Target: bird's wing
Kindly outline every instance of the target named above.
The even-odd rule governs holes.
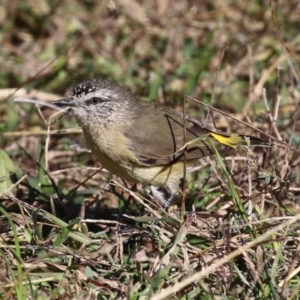
[[[207,124],[199,120],[186,116],[184,125],[182,114],[173,110],[156,106],[144,104],[141,108],[143,112],[138,114],[131,127],[127,128],[124,133],[128,141],[129,147],[135,154],[141,164],[146,165],[165,165],[177,161],[184,160],[184,155],[189,160],[194,160],[206,156],[215,154],[211,143],[213,143],[219,152],[223,153],[232,150],[232,145],[226,143],[226,139],[229,140],[233,137],[231,134],[215,131]],[[142,124],[143,128],[136,128],[136,124]],[[187,130],[184,138],[184,126]],[[236,135],[240,140],[240,136]]]

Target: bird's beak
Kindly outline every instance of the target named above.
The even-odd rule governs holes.
[[[70,97],[63,99],[57,100],[53,102],[52,103],[52,104],[57,106],[60,107],[71,107],[75,105],[74,100],[74,98],[70,96]]]

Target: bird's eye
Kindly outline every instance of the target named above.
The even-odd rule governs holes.
[[[100,98],[96,97],[94,97],[92,98],[86,102],[88,105],[95,105],[99,103],[100,102]]]
[[[98,104],[100,100],[101,99],[95,97],[91,99],[91,103],[94,104]]]

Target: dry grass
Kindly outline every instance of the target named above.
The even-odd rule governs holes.
[[[0,91],[0,191],[1,203],[0,230],[0,299],[299,299],[299,218],[300,176],[299,143],[300,137],[299,104],[299,17],[300,7],[298,2],[228,1],[165,0],[147,1],[126,0],[112,1],[11,1],[0,2],[0,60],[1,64]],[[74,85],[90,78],[108,78],[122,84],[143,99],[182,109],[184,94],[201,100],[203,105],[187,99],[185,106],[188,113],[205,119],[221,128],[264,137],[272,142],[272,147],[257,149],[241,149],[233,157],[204,159],[186,181],[186,213],[179,209],[166,213],[151,198],[146,187],[134,186],[99,169],[100,165],[90,153],[72,151],[69,146],[70,133],[54,134],[57,129],[77,127],[76,122],[69,116],[55,122],[53,109],[25,103],[13,103],[16,98],[33,98],[48,102],[67,94]],[[206,105],[211,105],[221,111],[209,114]]]

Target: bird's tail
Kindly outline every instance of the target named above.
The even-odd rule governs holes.
[[[235,148],[240,145],[248,145],[248,144],[252,146],[264,146],[269,145],[269,142],[263,139],[251,136],[245,135],[241,135],[234,133],[223,133],[214,131],[209,133],[211,136],[221,144],[232,148]],[[249,142],[246,141],[249,139]]]

